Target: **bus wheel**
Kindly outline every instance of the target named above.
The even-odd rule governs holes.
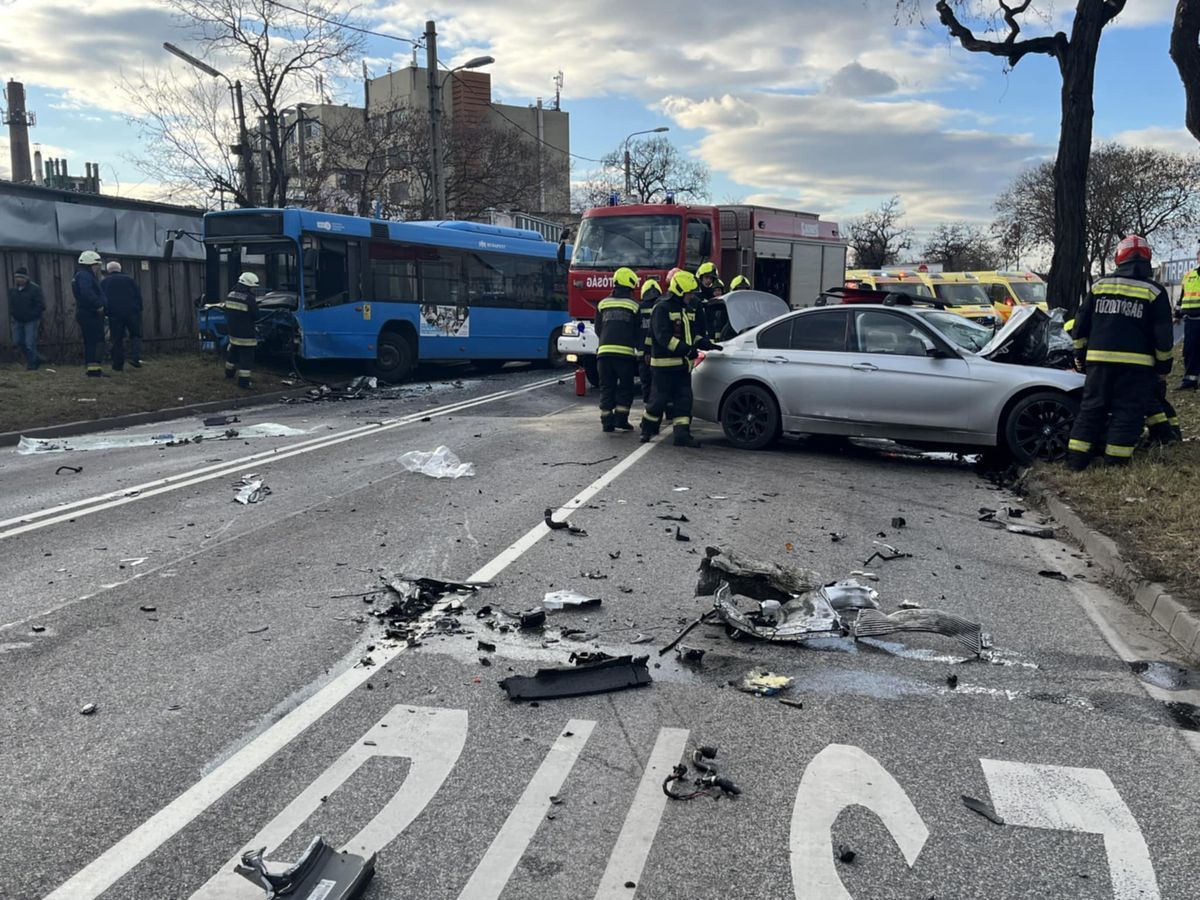
[[[538,368],[556,369],[564,367],[566,363],[565,355],[558,350],[557,342],[561,334],[561,329],[555,329],[549,338],[546,358],[535,362],[534,366]]]
[[[377,356],[372,368],[373,374],[382,380],[391,383],[399,383],[409,376],[414,366],[414,355],[412,347],[402,334],[394,332],[386,332],[380,335],[377,347]]]

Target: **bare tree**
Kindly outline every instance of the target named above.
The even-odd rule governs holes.
[[[232,190],[240,205],[259,200],[267,206],[285,206],[289,196],[286,150],[290,133],[282,115],[285,108],[316,93],[317,80],[339,73],[357,56],[362,44],[361,33],[343,27],[354,8],[328,6],[320,0],[292,0],[285,7],[270,0],[164,0],[195,40],[195,53],[244,83],[247,111],[256,157],[262,161],[256,184]],[[151,157],[164,146],[172,148],[169,159],[180,164],[176,180],[190,180],[198,190],[230,189],[229,131],[216,120],[209,122],[214,91],[195,78],[143,72],[125,80],[125,87],[138,114],[139,127]],[[151,164],[146,174],[169,173],[165,163]]]
[[[1058,152],[1054,166],[1055,230],[1048,294],[1052,304],[1073,309],[1084,292],[1086,279],[1085,224],[1085,195],[1094,116],[1093,99],[1096,61],[1103,29],[1125,8],[1126,0],[1076,0],[1070,36],[1063,32],[1029,38],[1020,38],[1026,19],[1034,17],[1050,20],[1044,11],[1031,9],[1034,0],[980,0],[938,0],[936,7],[941,22],[966,50],[1001,57],[1013,68],[1029,53],[1048,55],[1057,61],[1061,77],[1061,119]],[[977,19],[986,18],[994,25],[1003,21],[1004,38],[996,40],[978,38],[958,14]],[[897,0],[898,9],[919,16],[920,0]]]
[[[1200,0],[1178,0],[1170,42],[1170,54],[1176,66],[1185,90],[1186,100],[1185,124],[1190,133],[1200,142]]]
[[[928,262],[941,264],[946,271],[956,272],[978,270],[991,270],[998,267],[999,255],[990,238],[981,228],[964,221],[939,224],[931,233],[923,249],[923,258]]]
[[[646,203],[660,202],[669,191],[680,201],[707,201],[710,197],[709,189],[710,173],[705,163],[689,159],[666,137],[659,136],[629,144],[631,197],[624,199]],[[572,207],[577,211],[606,204],[612,194],[624,195],[624,149],[623,145],[602,156],[600,169],[589,174],[582,184],[576,186],[572,198]]]
[[[881,204],[879,208],[849,221],[845,229],[850,249],[854,252],[855,267],[872,269],[887,266],[897,261],[901,252],[912,247],[912,230],[901,222],[904,214],[899,196],[894,196]]]

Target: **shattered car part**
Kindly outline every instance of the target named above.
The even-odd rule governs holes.
[[[706,547],[706,557],[701,561],[696,596],[715,596],[722,584],[727,584],[733,594],[757,600],[777,600],[784,603],[795,596],[817,588],[825,581],[822,577],[811,570],[765,562],[725,548]]]
[[[691,756],[692,763],[701,773],[693,782],[693,790],[681,790],[688,773],[688,767],[686,763],[676,765],[669,776],[663,780],[662,789],[669,799],[685,801],[691,800],[699,796],[713,796],[715,800],[723,796],[734,798],[741,794],[741,789],[729,779],[722,777],[718,774],[718,767],[715,761],[718,751],[717,747],[701,746],[693,750]],[[714,794],[714,789],[721,792]]]
[[[595,663],[566,668],[554,668],[540,669],[532,676],[513,675],[501,681],[500,685],[511,700],[538,700],[587,695],[621,690],[650,684],[652,680],[647,665],[648,657],[623,656]]]
[[[267,900],[283,897],[293,897],[299,900],[352,900],[361,896],[374,875],[375,853],[366,859],[346,852],[338,852],[318,835],[309,845],[298,861],[284,871],[277,874],[271,873],[264,858],[265,848],[243,853],[240,864],[235,865],[234,871],[256,885],[265,889]]]
[[[1055,534],[1055,530],[1052,526],[1044,525],[1030,525],[1015,523],[1010,523],[1006,525],[1006,530],[1012,533],[1042,538],[1053,538]]]
[[[679,659],[684,662],[695,663],[701,663],[707,650],[700,648],[692,647],[684,645],[679,645],[676,649],[676,653]]]
[[[463,463],[448,447],[440,446],[432,451],[409,451],[398,458],[399,465],[407,471],[414,472],[438,479],[446,478],[455,479],[462,477],[473,477],[475,473],[472,463]]]
[[[997,814],[991,805],[981,800],[964,794],[960,796],[965,807],[988,819],[998,825],[1006,825],[1005,820]]]
[[[954,639],[977,657],[981,654],[983,647],[983,635],[981,626],[949,613],[934,609],[901,609],[889,615],[876,610],[866,609],[861,611],[854,628],[854,638],[878,637],[903,632],[922,632],[939,634]]]
[[[544,522],[546,526],[552,530],[566,530],[571,534],[579,536],[587,536],[587,531],[566,521],[561,521],[553,519],[553,509],[547,508],[544,512]]]
[[[738,685],[738,690],[764,697],[772,696],[793,686],[794,678],[780,675],[764,670],[751,670]]]
[[[587,608],[599,606],[602,602],[600,598],[590,596],[571,590],[560,590],[545,594],[543,601],[543,607],[547,610],[561,610],[567,607],[576,608]]]
[[[869,557],[864,561],[863,565],[869,565],[873,560],[878,559],[882,561],[889,561],[904,558],[912,558],[911,553],[901,551],[889,544],[876,540],[872,542],[878,549]]]
[[[854,579],[846,579],[826,585],[819,589],[834,610],[841,612],[849,610],[878,609],[878,591]]]
[[[239,417],[235,415],[220,415],[216,416],[211,416],[203,419],[202,424],[206,427],[226,426],[239,423],[241,421]]]
[[[64,471],[68,471],[74,474],[78,474],[82,472],[82,467],[64,465],[59,467],[54,471],[56,476],[60,474]]]
[[[546,613],[544,609],[534,609],[522,612],[518,614],[520,628],[524,630],[530,630],[543,627],[546,621]]]
[[[776,642],[798,642],[813,638],[845,633],[845,627],[824,593],[819,590],[809,592],[781,603],[778,613],[768,618],[762,614],[761,608],[752,613],[748,613],[739,608],[738,601],[748,599],[734,595],[728,585],[722,585],[715,598],[714,609],[725,624],[731,637],[746,635],[762,640]]]
[[[265,483],[262,476],[255,473],[245,475],[232,486],[237,490],[234,500],[238,503],[245,505],[259,502],[271,493],[271,489]]]

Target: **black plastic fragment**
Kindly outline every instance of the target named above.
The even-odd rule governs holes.
[[[1006,825],[1005,820],[997,814],[991,805],[979,799],[966,795],[961,795],[962,803],[969,809],[988,819],[998,825]]]
[[[690,521],[686,515],[682,514],[677,516],[673,515],[661,515],[656,518],[666,521],[671,521],[683,523],[686,523]]]
[[[690,537],[681,531],[681,530],[677,525],[675,533],[675,540],[679,542],[690,542]]]
[[[484,652],[495,652],[497,648],[496,649],[496,644],[481,640],[477,640],[477,649]]]
[[[843,844],[838,844],[836,851],[837,857],[840,862],[847,864],[853,864],[857,856],[856,852],[847,845]]]
[[[546,617],[546,613],[544,609],[532,609],[519,613],[519,620],[520,628],[524,630],[529,630],[545,626]]]
[[[322,900],[353,900],[362,896],[374,874],[376,854],[366,858],[345,852],[339,852],[318,836],[312,841],[299,860],[281,873],[270,872],[263,857],[266,848],[244,853],[234,871],[255,885],[266,890],[268,897],[322,898]]]
[[[71,472],[73,474],[78,474],[82,472],[82,467],[79,467],[67,465],[61,465],[55,471],[55,475],[58,475],[65,471]]]
[[[1060,571],[1054,570],[1040,570],[1038,573],[1039,576],[1047,578],[1066,582],[1070,580],[1066,574]]]
[[[240,418],[235,415],[219,415],[207,417],[203,419],[203,426],[210,427],[221,426],[234,424],[240,422]]]
[[[648,657],[623,656],[596,663],[572,667],[539,669],[533,676],[513,675],[499,683],[511,700],[540,700],[603,693],[646,685],[652,682],[647,665]]]
[[[902,528],[906,527],[906,519],[901,516],[896,516],[891,519],[891,527],[896,528]]]

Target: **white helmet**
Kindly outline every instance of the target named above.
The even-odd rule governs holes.
[[[258,276],[250,272],[242,273],[238,280],[238,284],[252,288],[259,286],[259,280]]]
[[[87,250],[82,252],[78,258],[78,263],[84,265],[92,265],[101,263],[101,257],[95,250]]]

